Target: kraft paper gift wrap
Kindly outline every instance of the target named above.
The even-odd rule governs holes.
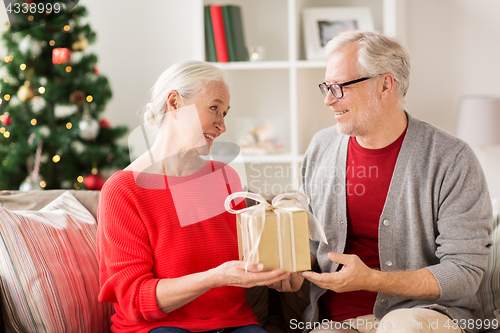
[[[309,246],[309,238],[317,239],[327,243],[324,232],[316,218],[306,210],[308,203],[308,198],[299,193],[284,193],[274,198],[270,205],[260,194],[241,192],[236,192],[227,197],[225,203],[226,210],[237,215],[237,222],[238,242],[240,259],[247,263],[258,262],[264,264],[264,271],[269,271],[280,268],[290,272],[302,271],[311,269]],[[240,197],[253,199],[259,204],[240,210],[233,210],[230,206],[231,201]]]

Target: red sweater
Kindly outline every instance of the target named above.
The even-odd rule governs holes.
[[[381,149],[366,149],[359,145],[355,138],[351,137],[349,142],[347,159],[346,182],[348,223],[347,230],[347,239],[344,254],[356,254],[369,268],[380,269],[378,246],[378,238],[379,220],[383,210],[396,162],[406,131],[404,131],[396,141]],[[365,315],[372,314],[377,295],[377,293],[363,290],[343,293],[338,293],[328,290],[321,298],[323,308],[321,317],[336,321],[340,321]]]
[[[112,318],[112,332],[148,332],[156,327],[173,326],[196,332],[253,324],[257,324],[253,311],[246,303],[244,289],[235,287],[213,288],[189,303],[169,313],[164,313],[159,309],[156,299],[156,286],[161,278],[175,278],[211,269],[227,261],[238,260],[238,254],[235,215],[225,212],[224,201],[228,194],[221,163],[215,163],[215,172],[208,161],[203,169],[189,177],[172,177],[143,173],[136,179],[132,171],[119,171],[108,180],[102,189],[98,212],[99,225],[97,239],[101,289],[99,300],[103,302],[114,302],[116,312]],[[239,191],[241,186],[236,171],[225,165],[224,170],[231,192]],[[196,224],[192,222],[195,215],[200,217]]]

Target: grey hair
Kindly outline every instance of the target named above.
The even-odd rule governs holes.
[[[360,75],[365,76],[370,76],[379,74],[390,73],[394,76],[396,83],[396,93],[402,106],[403,106],[409,86],[410,72],[410,57],[407,49],[397,38],[385,35],[378,32],[368,31],[348,30],[338,35],[328,42],[325,47],[325,57],[328,59],[336,52],[354,43],[358,46],[358,63]]]
[[[180,95],[181,99],[187,101],[191,100],[203,92],[205,87],[211,83],[222,82],[228,87],[228,75],[226,71],[206,62],[191,60],[176,63],[163,72],[157,80],[150,92],[150,102],[146,104],[146,109],[143,113],[144,122],[150,127],[157,129],[163,121],[167,108],[167,99],[170,92],[175,90]]]

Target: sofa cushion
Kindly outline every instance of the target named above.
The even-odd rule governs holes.
[[[39,211],[11,211],[0,207],[0,270],[3,308],[5,325],[13,332],[109,332],[112,304],[98,302],[99,283],[98,278],[98,264],[96,250],[96,235],[97,225],[93,216],[70,192],[66,191]]]
[[[26,192],[20,191],[0,191],[0,207],[12,210],[39,210],[68,190],[39,190],[41,191],[30,191]],[[100,196],[100,191],[91,191],[87,190],[83,191],[73,190],[68,191],[96,218],[98,201]]]
[[[481,304],[482,316],[484,320],[488,319],[490,321],[496,319],[500,321],[500,317],[499,313],[500,309],[500,198],[496,199],[493,199],[493,211],[494,215],[492,221],[492,251],[489,258],[488,267],[486,270],[477,294]]]

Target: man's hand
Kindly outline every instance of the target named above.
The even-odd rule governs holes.
[[[374,270],[365,265],[358,256],[335,253],[328,253],[328,258],[332,261],[344,265],[339,271],[331,273],[318,273],[310,271],[302,272],[303,277],[322,288],[332,290],[338,293],[361,290],[369,290],[373,289],[370,285],[373,280]]]
[[[301,272],[292,272],[294,273],[290,273],[290,275],[288,278],[268,285],[269,288],[271,288],[275,289],[280,292],[295,292],[299,290],[303,284],[304,278],[300,273]]]

